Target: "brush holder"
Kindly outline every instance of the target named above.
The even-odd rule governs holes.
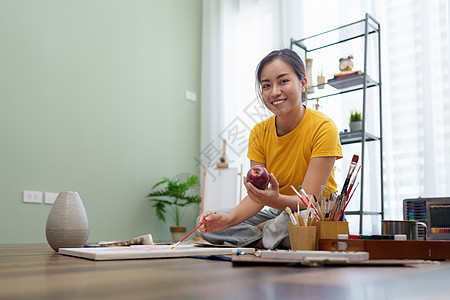
[[[316,236],[317,226],[294,226],[292,222],[288,222],[288,226],[291,246],[291,250],[316,250]]]
[[[319,221],[317,224],[317,230],[316,249],[319,249],[319,240],[322,239],[337,239],[339,233],[340,234],[349,234],[349,230],[348,223],[347,221]]]

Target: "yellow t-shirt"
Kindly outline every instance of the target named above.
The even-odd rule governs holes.
[[[335,156],[339,159],[342,158],[342,149],[340,143],[338,131],[333,121],[323,113],[307,108],[301,122],[296,128],[284,136],[278,137],[276,133],[275,115],[255,125],[251,132],[249,140],[248,158],[256,162],[265,163],[267,170],[275,175],[280,186],[279,193],[286,195],[293,195],[294,193],[290,187],[291,184],[297,188],[302,183],[311,158],[318,157]],[[337,192],[337,185],[334,179],[334,171],[332,171],[327,183],[329,190],[329,194]]]

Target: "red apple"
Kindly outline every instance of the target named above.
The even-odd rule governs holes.
[[[270,178],[269,173],[265,167],[259,165],[255,165],[257,166],[254,166],[248,171],[247,176],[247,180],[253,184],[257,188],[262,190],[266,189],[270,180]]]

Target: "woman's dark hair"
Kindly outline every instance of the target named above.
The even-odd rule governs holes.
[[[257,67],[256,72],[256,94],[260,101],[264,102],[262,98],[261,83],[261,74],[262,70],[266,64],[274,60],[275,59],[279,59],[288,64],[292,67],[295,73],[301,82],[305,76],[305,67],[303,61],[295,51],[288,49],[282,49],[280,50],[275,50],[271,52],[265,57],[261,60]],[[306,102],[306,93],[302,93],[302,102]]]

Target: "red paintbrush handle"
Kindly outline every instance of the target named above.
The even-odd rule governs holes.
[[[311,201],[311,206],[314,210],[317,216],[317,218],[320,222],[320,217],[319,213],[314,204],[309,198],[309,196],[307,199],[310,203]],[[305,205],[306,206],[308,206],[308,204],[301,196],[300,198]]]
[[[188,234],[183,238],[180,240],[180,244],[182,242],[193,233],[201,226],[206,223],[207,220],[206,219],[201,223]],[[213,213],[216,214],[216,212]]]
[[[318,211],[314,204],[309,198],[305,191],[301,189],[301,190],[304,194],[309,202],[311,202],[311,205],[315,212],[317,216],[317,218],[320,222],[320,216]]]
[[[201,226],[205,223],[206,223],[206,220],[205,220],[200,224],[188,234],[183,238],[179,241],[181,242],[183,241],[188,237],[194,232]]]
[[[294,191],[306,207],[307,205],[308,207],[308,204],[303,198],[300,194],[295,188],[295,187],[291,185],[292,190]],[[317,216],[317,218],[320,222],[320,216],[317,209],[316,208],[312,202],[311,201],[311,206],[312,206]],[[310,200],[307,196],[308,201],[310,201]]]
[[[349,203],[353,195],[354,194],[357,187],[359,183],[359,181],[356,186],[355,187],[355,188],[347,201],[342,211],[339,216],[338,220],[340,220],[342,217],[345,211],[345,210]]]
[[[312,206],[317,216],[317,218],[320,222],[320,216],[318,211],[314,204],[311,202],[311,206]],[[309,198],[307,199],[310,201],[311,201]]]

